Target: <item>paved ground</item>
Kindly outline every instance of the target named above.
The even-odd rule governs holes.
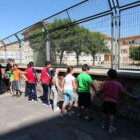
[[[23,92],[22,97],[11,97],[10,93],[4,93],[2,90],[2,86],[0,89],[0,140],[140,140],[140,124],[136,123],[135,123],[117,118],[116,124],[117,128],[117,132],[113,134],[109,134],[105,128],[105,130],[100,128],[101,117],[101,113],[91,110],[91,115],[95,119],[91,122],[87,122],[82,119],[77,119],[75,115],[71,116],[66,115],[64,118],[59,118],[59,112],[53,112],[51,108],[47,108],[41,105],[41,99],[39,103],[31,102],[33,103],[28,103],[27,101],[27,97],[25,97]],[[60,100],[60,105],[62,102],[62,100]],[[76,108],[75,106],[75,110],[76,112]],[[41,94],[40,92],[39,97]]]

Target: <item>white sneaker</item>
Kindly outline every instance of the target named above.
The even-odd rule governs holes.
[[[101,124],[101,128],[104,129],[105,129],[105,122],[102,122]]]
[[[35,103],[38,103],[38,101],[35,101]]]
[[[60,111],[59,107],[57,107],[53,110],[56,111]]]
[[[108,132],[111,133],[116,132],[116,127],[110,126],[109,127]]]
[[[74,114],[74,111],[69,111],[71,112],[68,112],[69,117],[70,116]]]
[[[46,106],[51,107],[53,106],[50,104]]]
[[[64,114],[62,113],[60,113],[60,117],[63,118],[64,116]]]

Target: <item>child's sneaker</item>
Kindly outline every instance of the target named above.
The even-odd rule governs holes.
[[[68,112],[69,117],[70,116],[74,114],[74,111],[69,111],[71,112]]]
[[[81,118],[82,116],[82,114],[77,114],[77,118]]]
[[[60,111],[59,107],[57,107],[53,110],[56,111]]]
[[[101,124],[101,128],[104,129],[105,127],[105,122],[102,122]]]
[[[62,113],[60,113],[60,117],[63,118],[64,116],[64,114]]]
[[[83,118],[87,121],[92,121],[93,119],[89,117],[88,117]]]
[[[116,132],[116,127],[110,126],[109,127],[108,132],[111,133]]]

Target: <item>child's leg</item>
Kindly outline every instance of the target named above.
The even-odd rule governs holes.
[[[114,115],[110,115],[109,120],[109,126],[114,126],[114,120],[115,116]]]
[[[57,96],[58,94],[57,89],[53,88],[52,87],[53,99],[53,109],[54,111],[57,107]]]
[[[63,94],[64,99],[64,103],[63,103],[61,112],[64,113],[65,107],[66,107],[67,99],[67,94],[65,93],[65,89],[64,91],[64,96]]]
[[[74,94],[72,90],[68,90],[68,94],[70,99],[69,108],[70,113],[72,110],[74,97]]]

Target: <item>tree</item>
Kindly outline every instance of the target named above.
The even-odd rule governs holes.
[[[107,44],[106,39],[101,33],[97,32],[90,32],[90,41],[89,52],[92,56],[93,58],[93,66],[94,64],[94,60],[95,54],[100,53],[110,53],[110,51]]]
[[[74,25],[76,26],[72,29],[74,30],[74,35],[71,37],[73,37],[72,40],[73,44],[72,42],[72,50],[76,53],[77,65],[78,67],[79,63],[79,56],[80,56],[82,52],[87,52],[88,48],[88,46],[86,42],[89,40],[87,39],[89,35],[89,31],[83,27],[82,27],[78,25]]]
[[[129,51],[129,57],[133,60],[140,60],[140,47],[136,46],[132,46],[134,45],[130,46]]]

